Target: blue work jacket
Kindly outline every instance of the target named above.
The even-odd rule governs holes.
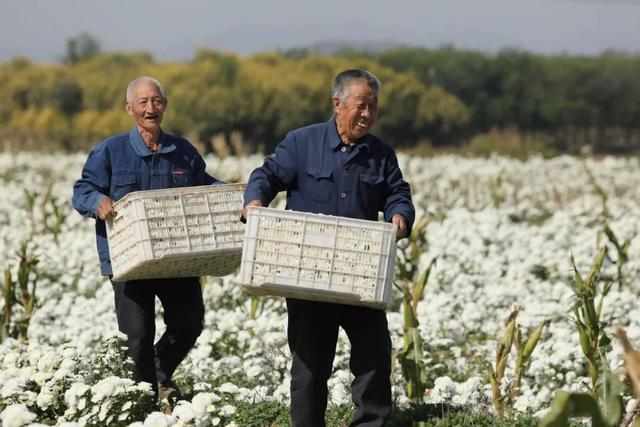
[[[161,133],[159,149],[154,153],[147,147],[137,129],[134,125],[130,132],[112,136],[101,142],[91,151],[82,171],[82,176],[74,185],[72,200],[73,207],[83,216],[96,219],[96,241],[102,275],[112,275],[105,223],[97,217],[96,210],[101,200],[109,196],[114,202],[133,191],[170,188],[223,183],[205,172],[206,164],[195,148],[185,139],[165,133]]]
[[[266,158],[262,166],[252,172],[246,188],[244,203],[258,198],[266,207],[280,191],[287,191],[287,209],[370,220],[378,220],[378,213],[382,212],[386,221],[390,221],[395,213],[401,214],[407,222],[407,236],[410,232],[415,218],[415,211],[411,197],[410,186],[403,178],[394,150],[375,136],[368,134],[360,140],[354,148],[350,149],[342,143],[337,131],[335,120],[315,124],[289,132],[284,140],[277,146],[274,154]]]

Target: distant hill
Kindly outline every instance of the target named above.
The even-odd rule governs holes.
[[[380,53],[393,48],[406,47],[408,44],[388,40],[358,41],[330,40],[320,41],[304,46],[282,50],[282,53],[286,56],[295,56],[296,53],[315,53],[325,55],[329,55],[348,50],[370,53]]]

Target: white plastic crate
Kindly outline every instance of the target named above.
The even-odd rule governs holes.
[[[384,309],[389,300],[395,271],[396,246],[395,237],[396,226],[388,223],[250,206],[247,220],[239,281],[244,290],[254,294],[282,296],[303,299],[374,307]]]
[[[245,225],[240,222],[245,184],[225,184],[131,192],[113,204],[118,216],[112,221],[107,221],[107,233],[114,280],[119,281],[138,279],[201,276],[209,275],[222,276],[232,273],[240,264]]]

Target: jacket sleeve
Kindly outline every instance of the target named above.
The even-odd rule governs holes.
[[[387,159],[387,167],[385,177],[386,182],[390,189],[389,194],[384,203],[384,214],[385,220],[390,222],[394,214],[398,213],[405,218],[407,225],[407,231],[406,236],[410,235],[415,219],[415,209],[412,200],[410,186],[404,179],[398,164],[397,156],[392,152]]]
[[[111,166],[104,146],[100,146],[91,151],[83,168],[81,178],[75,182],[73,189],[72,202],[73,207],[84,217],[92,218],[96,218],[96,210],[101,200],[108,197],[110,186]]]
[[[263,165],[255,169],[250,176],[245,193],[244,202],[245,206],[249,201],[256,199],[261,200],[264,206],[268,206],[270,202],[274,199],[278,192],[286,190],[292,186],[295,181],[297,173],[296,149],[295,136],[291,131],[282,142],[275,148],[275,153],[265,158]]]

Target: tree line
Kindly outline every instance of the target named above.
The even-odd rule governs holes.
[[[401,149],[409,149],[428,144],[432,146],[458,146],[495,129],[507,129],[523,134],[543,135],[545,142],[563,151],[587,143],[597,150],[626,150],[640,148],[640,79],[640,57],[610,52],[595,57],[547,56],[512,50],[491,54],[447,48],[432,49],[402,48],[376,53],[345,51],[330,55],[320,55],[304,50],[262,53],[246,57],[207,49],[198,50],[190,62],[157,62],[147,53],[97,52],[98,46],[86,42],[69,45],[69,58],[60,64],[40,64],[20,57],[0,65],[0,135],[5,147],[50,150],[85,151],[106,136],[127,130],[132,122],[123,109],[126,84],[139,75],[151,75],[163,82],[169,101],[164,126],[168,131],[186,136],[206,152],[249,153],[261,151],[268,154],[290,129],[331,118],[331,85],[333,76],[342,69],[356,67],[369,69],[382,80],[381,112],[374,133]]]
[[[640,149],[640,56],[611,51],[595,56],[541,55],[515,50],[505,50],[493,55],[444,47],[438,49],[404,48],[387,51],[370,57],[382,65],[400,72],[412,72],[422,84],[438,86],[458,97],[468,109],[471,117],[465,129],[467,136],[485,132],[493,128],[514,129],[521,133],[545,135],[547,142],[564,151],[588,144],[595,151],[630,151]]]

